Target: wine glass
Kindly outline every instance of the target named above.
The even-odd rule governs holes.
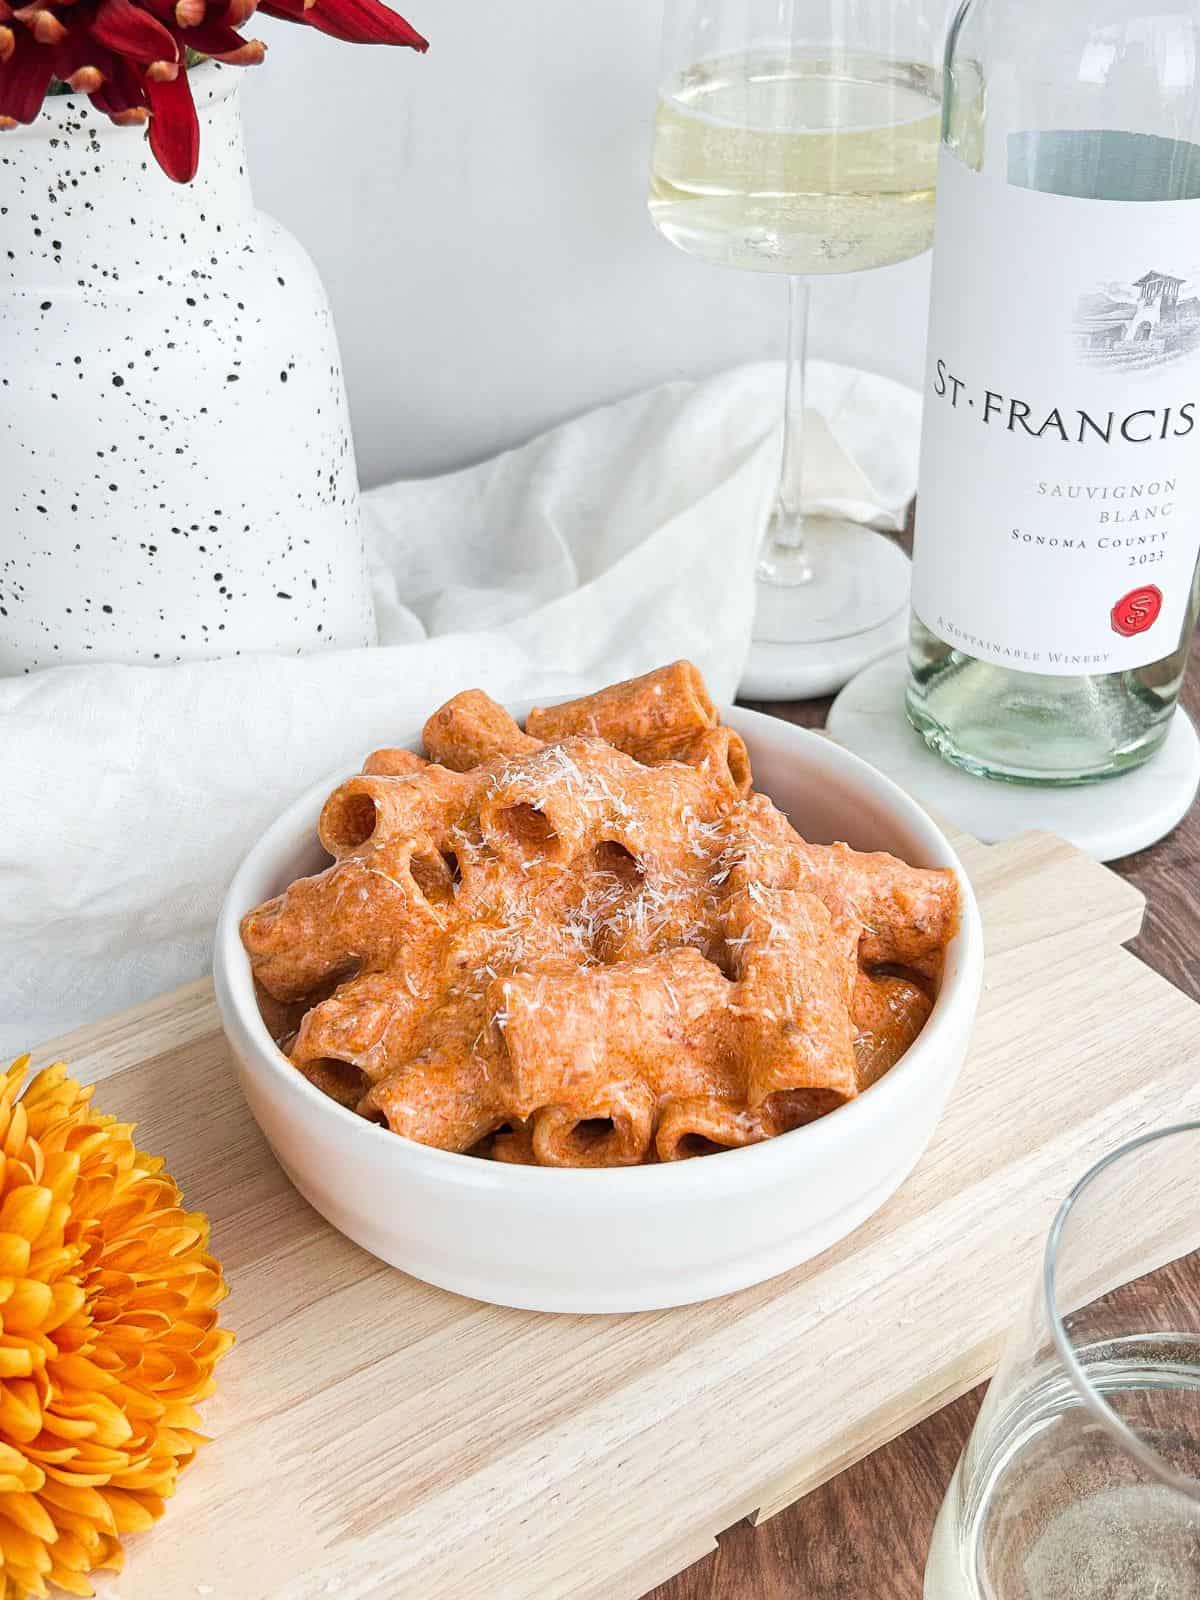
[[[651,166],[649,211],[661,234],[680,248],[715,264],[788,275],[789,322],[782,448],[777,495],[759,559],[755,651],[743,687],[748,693],[830,693],[876,656],[904,643],[908,584],[908,560],[889,538],[840,518],[804,516],[801,503],[801,439],[809,276],[874,268],[915,256],[931,246],[940,119],[939,33],[921,0],[666,0],[662,73]]]
[[[1040,1282],[1012,1333],[938,1517],[925,1576],[925,1600],[1194,1600],[1200,1593],[1200,1317],[1186,1292],[1200,1268],[1200,1122],[1146,1133],[1102,1160],[1080,1181],[1060,1209],[1046,1245]],[[1174,1262],[1171,1277],[1147,1281],[1146,1272]]]

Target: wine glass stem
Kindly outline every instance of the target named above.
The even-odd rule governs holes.
[[[789,587],[811,583],[815,573],[806,547],[802,509],[802,440],[809,291],[807,279],[791,274],[788,279],[788,333],[785,366],[784,408],[779,483],[758,572],[760,580]]]

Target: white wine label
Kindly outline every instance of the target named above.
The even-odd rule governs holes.
[[[939,638],[973,656],[1022,671],[1052,675],[1102,674],[1138,668],[1170,654],[1181,642],[1200,545],[1200,201],[1109,201],[1069,197],[1019,188],[971,170],[944,150],[939,168],[932,301],[913,578],[913,608]]]

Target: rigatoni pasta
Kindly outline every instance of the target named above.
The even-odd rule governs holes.
[[[695,1083],[705,1087],[720,1072],[716,1026],[728,1006],[730,985],[718,968],[688,946],[646,960],[586,965],[574,971],[520,972],[496,981],[489,996],[492,1022],[503,1035],[499,1052],[505,1102],[521,1118],[546,1104],[588,1104],[611,1084],[637,1078],[655,1094],[690,1091]]]
[[[328,853],[336,857],[356,852],[369,843],[378,847],[388,841],[429,834],[446,839],[471,804],[481,779],[427,763],[422,769],[395,775],[362,774],[349,779],[329,795],[318,822],[319,839]]]
[[[749,793],[752,785],[751,764],[744,740],[731,728],[720,726],[701,728],[676,737],[668,737],[640,745],[635,753],[639,761],[649,765],[680,763],[692,766],[710,775],[741,798]]]
[[[867,1088],[893,1066],[916,1039],[932,1011],[932,999],[920,984],[895,975],[882,973],[874,976],[860,970],[856,977],[851,1009],[858,1090]]]
[[[856,975],[857,926],[835,920],[817,897],[802,891],[752,885],[731,895],[724,909],[725,936],[736,980],[730,1007],[738,1057],[746,1064],[746,1104],[753,1109],[781,1090],[824,1089],[845,1100],[858,1093],[852,1027],[849,1011]]]
[[[475,689],[457,694],[428,719],[423,730],[423,740],[429,760],[458,772],[465,772],[496,759],[529,753],[541,747],[541,741],[526,734],[508,712],[481,690]]]
[[[431,763],[423,757],[406,748],[382,748],[371,753],[364,762],[362,769],[364,774],[376,776],[407,776],[428,767]]]
[[[535,1163],[551,1166],[630,1166],[646,1161],[653,1141],[658,1097],[642,1079],[636,1079],[608,1084],[591,1098],[543,1106],[533,1115],[530,1154]]]
[[[905,1053],[927,1020],[959,909],[955,876],[800,838],[766,797],[753,793],[749,759],[740,736],[721,724],[696,668],[683,662],[530,716],[524,728],[479,689],[458,694],[425,723],[425,755],[384,747],[328,797],[318,831],[333,864],[247,914],[241,926],[265,1016],[294,1067],[330,1098],[412,1140],[498,1162],[573,1167],[639,1165],[745,1146],[797,1129],[865,1091]]]
[[[452,898],[449,868],[426,834],[414,834],[371,849],[371,858],[346,853],[322,875],[296,881],[281,895],[248,913],[241,928],[257,982],[278,1000],[301,1001],[332,977],[349,978],[364,968],[364,957],[372,971],[391,970],[403,962],[406,950],[428,946],[446,926],[438,907]]]
[[[535,708],[527,718],[526,732],[547,743],[573,735],[596,738],[635,756],[642,751],[717,725],[720,720],[698,669],[691,662],[679,661],[638,678],[624,681],[578,699],[547,708]]]

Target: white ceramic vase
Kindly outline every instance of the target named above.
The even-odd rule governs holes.
[[[79,661],[165,662],[255,651],[298,652],[373,643],[374,625],[359,519],[356,474],[342,374],[329,308],[314,267],[292,236],[254,209],[245,167],[236,69],[206,63],[191,74],[201,125],[200,173],[190,186],[175,185],[157,168],[140,129],[115,127],[81,96],[50,97],[35,124],[0,137],[0,675]]]

